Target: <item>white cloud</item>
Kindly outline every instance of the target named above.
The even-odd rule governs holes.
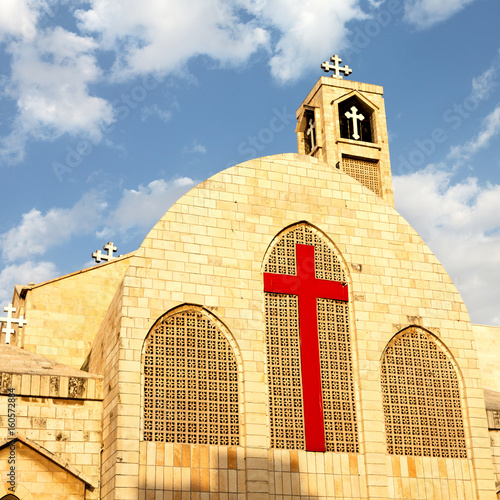
[[[465,160],[469,159],[480,150],[488,147],[492,139],[500,133],[500,103],[491,113],[484,118],[482,124],[480,132],[472,139],[463,145],[455,146],[450,149],[449,157],[460,160]]]
[[[24,214],[19,225],[0,235],[0,242],[2,249],[2,258],[8,262],[18,261],[36,255],[43,255],[50,248],[69,241],[73,236],[90,233],[100,221],[102,213],[107,206],[103,199],[103,193],[92,191],[87,193],[71,208],[52,208],[44,214],[35,208]]]
[[[434,252],[454,281],[461,294],[468,309],[473,312],[471,318],[473,322],[500,325],[500,313],[497,300],[500,294],[500,185],[492,185],[480,186],[476,179],[470,177],[459,182],[454,182],[453,174],[436,166],[429,166],[424,170],[404,176],[393,177],[396,207],[419,233]]]
[[[6,94],[17,103],[18,112],[12,123],[11,133],[0,140],[0,158],[13,163],[23,160],[25,147],[29,140],[53,140],[64,134],[94,134],[116,119],[111,103],[93,92],[94,86],[105,78],[108,82],[129,80],[141,75],[154,74],[159,82],[167,75],[186,75],[188,60],[205,55],[215,64],[234,66],[246,64],[255,53],[267,54],[272,74],[280,83],[293,81],[331,55],[325,52],[330,46],[340,51],[347,46],[348,24],[371,16],[361,9],[359,0],[194,0],[188,2],[181,0],[91,0],[81,4],[86,6],[73,12],[77,22],[74,34],[56,25],[57,19],[50,10],[55,0],[0,0],[0,41],[4,41],[13,61]],[[413,2],[406,0],[406,21],[422,28],[448,18],[474,0],[417,0]],[[165,122],[171,119],[171,112],[155,105],[142,109],[142,120],[155,115]],[[102,60],[108,61],[111,53],[115,55],[110,72],[105,73],[97,56],[106,55]],[[369,0],[367,7],[373,16],[384,0]],[[484,86],[487,82],[477,81],[479,94]],[[41,22],[46,13],[51,18],[49,23]],[[61,0],[56,6],[69,3]]]
[[[146,186],[141,185],[136,189],[124,190],[115,210],[113,210],[107,222],[107,226],[112,229],[105,228],[105,233],[101,231],[101,235],[112,235],[118,232],[124,234],[132,228],[146,230],[152,228],[171,206],[184,194],[197,184],[198,182],[186,177],[183,177],[167,182],[162,179],[152,181]]]
[[[1,151],[3,157],[15,160],[22,159],[24,144],[28,138],[52,140],[65,133],[75,134],[80,133],[91,134],[104,125],[113,122],[113,111],[111,105],[101,98],[89,95],[89,84],[94,83],[102,77],[93,53],[98,46],[92,38],[78,36],[59,27],[50,30],[39,32],[33,40],[22,40],[11,42],[8,49],[12,56],[12,76],[7,90],[8,96],[16,101],[18,112],[11,135],[3,139]]]
[[[31,261],[27,261],[19,265],[15,264],[4,267],[0,274],[0,305],[5,304],[11,301],[13,294],[14,286],[17,284],[26,285],[30,282],[41,283],[57,276],[58,272],[55,264],[51,262],[42,262],[36,263]],[[0,312],[3,312],[3,307]]]
[[[145,121],[152,116],[156,116],[165,123],[169,122],[172,118],[172,113],[170,110],[161,108],[156,104],[149,106],[143,106],[141,109],[141,121]]]
[[[472,83],[472,90],[471,97],[472,97],[481,101],[489,98],[494,90],[499,87],[500,84],[497,79],[500,68],[500,57],[497,55],[492,64],[488,69],[481,74],[473,78]]]
[[[38,0],[2,0],[0,3],[0,41],[8,37],[18,37],[31,38],[36,32],[36,25],[38,17],[38,11],[36,7],[45,2]]]
[[[205,146],[195,142],[191,150],[191,152],[201,154],[206,154],[207,152],[207,150]]]
[[[422,29],[428,28],[438,23],[445,21],[463,9],[475,0],[406,0],[405,5],[405,20],[416,27]]]
[[[101,36],[103,47],[116,51],[115,76],[121,79],[150,72],[156,72],[162,74],[181,71],[189,58],[199,55],[205,55],[222,64],[240,64],[246,62],[250,56],[260,49],[266,50],[270,56],[271,73],[281,82],[291,81],[301,76],[304,71],[318,64],[317,61],[329,54],[324,53],[325,47],[336,47],[340,49],[346,45],[345,37],[348,32],[346,22],[367,17],[360,8],[358,0],[316,0],[309,2],[298,0],[270,0],[265,2],[257,0],[193,0],[188,3],[181,0],[146,0],[139,4],[130,0],[91,0],[91,9],[77,11],[81,29],[89,33],[95,33]],[[378,1],[371,6],[379,6]]]
[[[96,233],[99,237],[119,235],[125,237],[130,229],[149,230],[179,198],[198,183],[186,176],[167,182],[162,179],[152,181],[146,186],[141,185],[136,189],[124,189],[112,209],[106,199],[110,196],[104,191],[93,190],[86,193],[70,208],[53,208],[44,213],[34,208],[23,215],[20,224],[0,235],[0,243],[3,261],[16,262],[37,255],[43,255],[50,249],[66,243],[76,236]]]
[[[310,2],[306,2],[299,0],[271,0],[267,1],[247,0],[241,0],[248,11],[255,15],[260,22],[268,26],[270,31],[276,33],[276,41],[270,63],[272,75],[280,82],[292,81],[298,78],[307,70],[318,66],[321,59],[333,55],[325,52],[325,48],[334,47],[339,51],[346,46],[346,36],[348,32],[346,25],[349,21],[364,19],[368,16],[359,8],[357,0],[317,0]]]
[[[140,3],[133,0],[91,0],[91,9],[85,11],[81,10],[76,13],[81,29],[90,33],[97,33],[101,38],[103,48],[115,50],[117,57],[114,69],[114,75],[121,79],[152,72],[167,73],[180,71],[189,58],[198,55],[206,55],[222,63],[238,64],[243,62],[260,47],[267,43],[268,37],[265,31],[253,22],[244,22],[237,17],[231,4],[221,0],[192,0],[188,2],[181,0],[144,0]]]
[[[193,154],[207,154],[207,147],[199,143],[197,139],[194,139],[191,146],[185,146],[183,150],[184,153]]]

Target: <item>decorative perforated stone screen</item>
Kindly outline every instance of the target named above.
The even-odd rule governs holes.
[[[458,377],[454,365],[442,348],[433,340],[432,335],[422,329],[414,327],[406,330],[391,341],[383,356],[381,371],[381,380],[388,452],[397,455],[408,455],[453,458],[466,458],[467,456]]]
[[[379,196],[381,196],[381,189],[380,168],[378,162],[363,160],[344,156],[342,159],[342,170]]]
[[[220,445],[239,445],[239,433],[238,379],[236,358],[226,338],[212,319],[196,310],[186,310],[161,318],[153,327],[146,340],[144,360],[144,440],[149,441]]]
[[[265,292],[267,359],[271,447],[285,449],[306,449],[304,418],[298,300],[296,295]],[[317,307],[321,383],[326,451],[359,452],[356,418],[352,360],[350,340],[348,303],[344,301],[318,298]],[[340,260],[331,248],[316,231],[303,223],[282,234],[269,255],[264,270],[268,274],[297,275],[296,244],[314,246],[315,278],[346,283],[346,277]]]

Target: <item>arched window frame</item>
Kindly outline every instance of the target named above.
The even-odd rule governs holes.
[[[314,236],[318,237],[322,244],[328,247],[340,264],[344,279],[349,288],[349,299],[346,304],[348,310],[346,315],[349,329],[348,336],[348,343],[350,350],[350,381],[349,379],[352,410],[352,418],[348,423],[352,428],[353,441],[348,443],[339,441],[333,442],[326,439],[326,451],[356,453],[360,452],[360,432],[359,401],[356,376],[356,354],[354,333],[353,308],[351,293],[351,279],[347,265],[340,251],[328,236],[318,228],[306,221],[300,221],[283,229],[274,237],[269,246],[264,257],[262,267],[262,273],[266,272],[270,256],[278,243],[289,233],[301,227],[306,227]],[[270,380],[271,370],[269,355],[270,347],[269,343],[266,317],[266,371],[268,410],[268,418],[270,430],[270,448],[293,449],[305,449],[305,436],[303,445],[296,446],[284,445],[276,445],[276,436],[273,436],[273,408],[271,402],[271,395],[273,388]],[[327,419],[325,414],[325,436],[328,431],[335,433],[335,421],[330,421],[332,428],[327,430]],[[264,318],[266,315],[266,298],[264,304]],[[331,408],[332,413],[337,409]]]
[[[209,311],[201,306],[194,304],[183,304],[167,311],[157,319],[148,332],[144,340],[141,358],[141,432],[142,440],[147,441],[170,443],[193,444],[206,444],[225,445],[223,444],[210,442],[210,429],[207,434],[208,443],[181,441],[170,441],[150,439],[146,439],[145,435],[146,429],[145,405],[146,401],[145,392],[145,383],[146,379],[145,372],[145,363],[148,340],[155,329],[162,321],[173,316],[188,312],[196,312],[206,317],[206,319],[214,324],[217,332],[223,336],[234,356],[236,361],[237,385],[237,394],[238,422],[239,432],[237,441],[231,439],[231,434],[227,446],[244,445],[244,427],[245,423],[243,418],[244,398],[242,383],[243,379],[242,372],[242,359],[238,345],[229,329],[222,321]]]
[[[452,354],[442,340],[425,328],[415,325],[411,325],[396,333],[387,344],[382,354],[380,362],[381,384],[381,389],[386,438],[387,452],[394,455],[405,456],[424,456],[442,458],[467,458],[470,446],[467,413],[467,409],[465,403],[463,378],[461,371]],[[391,420],[390,416],[387,411],[396,400],[391,401],[390,394],[392,394],[384,385],[384,376],[389,376],[384,371],[384,362],[387,357],[390,348],[405,335],[412,332],[420,333],[426,336],[429,343],[435,345],[437,351],[443,355],[451,367],[456,378],[456,386],[454,390],[458,392],[458,397],[453,399],[459,403],[460,419],[455,416],[448,418],[459,422],[456,446],[443,446],[444,436],[431,436],[431,439],[439,439],[439,447],[432,440],[429,446],[425,445],[423,440],[418,437],[432,434],[434,426],[429,423],[427,434],[417,433],[416,428],[422,429],[427,428],[421,425],[422,420],[416,421],[414,417],[429,418],[444,418],[440,416],[412,413],[411,404],[408,409],[409,422],[405,424],[403,418],[398,421]],[[403,427],[408,426],[416,430],[412,432],[406,432],[403,428],[399,435],[407,437],[400,443],[394,444],[394,433],[390,427]],[[403,402],[414,396],[411,392],[410,395],[402,394]],[[422,406],[417,402],[412,412],[417,412]],[[435,380],[430,378],[427,373],[426,380]],[[420,396],[415,388],[416,398]],[[428,393],[424,397],[428,400]],[[436,401],[440,400],[436,396]],[[413,423],[411,419],[413,415]]]

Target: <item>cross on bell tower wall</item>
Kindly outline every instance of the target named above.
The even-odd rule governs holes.
[[[393,191],[383,90],[380,86],[331,77],[321,77],[296,112],[297,124],[298,153],[308,154],[328,163],[334,168],[338,168],[356,179],[394,207]],[[312,115],[314,119],[315,143],[312,148],[307,133]]]

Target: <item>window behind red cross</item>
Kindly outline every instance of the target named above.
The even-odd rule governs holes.
[[[266,322],[271,438],[271,447],[323,451],[358,452],[348,317],[348,291],[345,275],[340,260],[320,236],[305,224],[300,224],[283,235],[271,251],[265,267],[264,286],[266,301]]]

